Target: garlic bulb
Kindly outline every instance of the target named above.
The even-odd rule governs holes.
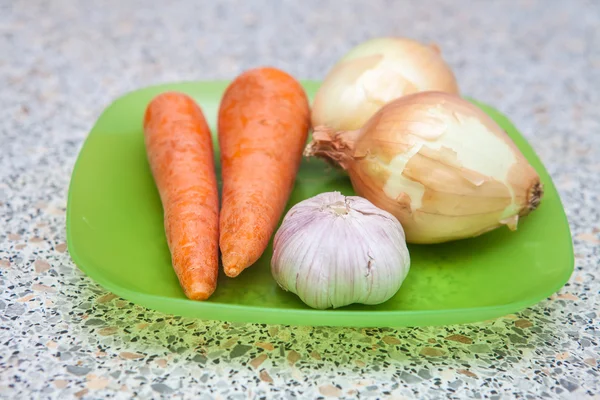
[[[459,90],[453,72],[443,59],[437,46],[433,45],[428,46],[413,40],[401,38],[383,37],[366,41],[355,47],[339,60],[325,78],[314,99],[311,118],[313,126],[325,125],[335,130],[351,130],[361,128],[367,120],[385,104],[401,96],[422,91],[436,90],[458,94]]]
[[[342,307],[353,303],[378,304],[386,301],[398,291],[409,270],[410,260],[402,226],[391,214],[377,208],[367,200],[356,196],[346,197],[337,192],[321,194],[296,204],[286,215],[274,238],[274,251],[271,263],[272,275],[281,287],[298,295],[302,301],[311,307],[319,309]]]
[[[336,162],[348,171],[355,191],[378,207],[390,212],[401,222],[409,243],[434,243],[476,236],[503,225],[516,229],[518,219],[536,208],[542,196],[542,187],[539,176],[500,126],[475,105],[454,95],[438,92],[422,92],[397,99],[384,107],[369,120],[361,130],[336,133],[327,127],[317,127],[313,133],[313,140],[305,150],[305,155],[317,155]]]

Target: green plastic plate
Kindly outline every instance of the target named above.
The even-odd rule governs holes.
[[[412,261],[408,277],[395,297],[378,306],[354,305],[334,310],[315,310],[306,306],[294,295],[280,289],[270,275],[271,246],[257,263],[233,280],[221,272],[216,293],[206,302],[191,301],[184,296],[172,269],[164,232],[161,203],[148,166],[143,142],[142,119],[145,107],[154,95],[167,90],[178,90],[191,95],[201,106],[214,132],[219,101],[228,82],[212,81],[171,84],[142,89],[121,97],[105,110],[93,128],[80,153],[74,169],[70,185],[67,214],[67,232],[69,252],[75,263],[88,275],[108,290],[135,303],[170,314],[216,320],[297,325],[333,325],[378,327],[438,325],[463,323],[490,319],[518,311],[542,300],[557,291],[564,285],[572,273],[574,261],[570,230],[559,196],[548,174],[530,146],[506,118],[492,108],[476,102],[506,130],[539,173],[545,186],[545,195],[539,209],[520,222],[517,232],[502,228],[477,238],[436,245],[409,245]],[[331,169],[319,160],[304,160],[288,206],[322,192],[336,190],[348,195],[354,194],[349,180],[342,172]],[[304,86],[312,100],[319,82],[305,81]]]

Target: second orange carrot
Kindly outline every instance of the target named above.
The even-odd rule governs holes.
[[[310,116],[308,99],[300,83],[288,74],[275,68],[265,67],[247,71],[235,79],[227,89],[221,102],[218,119],[219,141],[221,157],[223,188],[220,216],[220,246],[224,271],[227,276],[234,277],[251,265],[262,255],[282,215],[292,190],[299,167],[310,124]]]

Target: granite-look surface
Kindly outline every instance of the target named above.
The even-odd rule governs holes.
[[[0,288],[0,395],[4,398],[159,398],[213,399],[342,397],[349,398],[599,398],[600,389],[600,271],[600,1],[579,1],[283,1],[164,2],[152,1],[4,1],[0,1]],[[70,260],[65,243],[66,194],[74,161],[87,133],[103,109],[119,95],[146,85],[183,80],[230,78],[249,67],[271,63],[301,78],[322,78],[331,64],[353,45],[371,36],[404,35],[438,43],[456,72],[463,91],[504,111],[527,137],[551,173],[564,202],[574,237],[576,266],[571,280],[558,294],[521,313],[482,323],[441,328],[391,329],[302,328],[238,324],[173,317],[140,307],[113,296],[79,271]]]

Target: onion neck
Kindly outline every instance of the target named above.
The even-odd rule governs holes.
[[[360,130],[348,131],[336,131],[325,126],[318,126],[314,128],[312,135],[312,140],[306,147],[303,154],[308,157],[314,156],[322,158],[345,169],[355,160],[354,154],[356,141],[360,133]]]

